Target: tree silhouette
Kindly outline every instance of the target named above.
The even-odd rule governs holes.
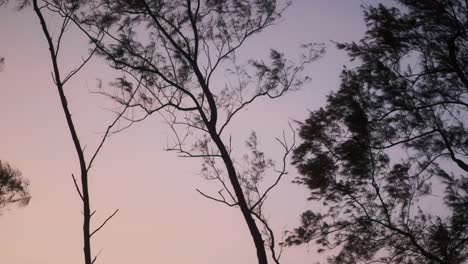
[[[290,245],[316,241],[323,250],[339,247],[340,251],[329,259],[329,263],[368,263],[373,261],[381,263],[465,263],[468,258],[468,140],[467,131],[468,103],[468,77],[466,69],[468,36],[466,29],[468,21],[468,9],[466,1],[444,0],[419,1],[413,0],[400,0],[401,9],[382,5],[366,7],[364,13],[367,29],[365,37],[358,43],[337,44],[339,48],[346,50],[352,59],[362,63],[357,68],[343,70],[340,89],[329,96],[325,107],[311,113],[308,119],[301,125],[300,136],[304,141],[294,152],[293,160],[301,175],[296,182],[306,185],[311,191],[310,200],[323,203],[324,211],[307,211],[302,216],[302,224],[290,234],[286,242]]]
[[[304,45],[306,52],[299,62],[294,64],[286,59],[282,53],[271,50],[271,64],[252,60],[242,66],[236,59],[236,52],[250,38],[278,21],[284,9],[278,8],[275,0],[227,0],[215,1],[211,0],[131,1],[70,1],[66,6],[76,10],[72,19],[88,36],[100,55],[109,61],[112,67],[125,73],[113,83],[117,90],[105,94],[125,106],[139,111],[126,118],[133,122],[141,121],[153,113],[161,113],[175,134],[175,143],[167,148],[188,157],[198,157],[203,159],[202,173],[206,178],[216,180],[222,185],[217,197],[200,192],[205,197],[240,209],[256,248],[258,263],[266,264],[268,260],[265,245],[270,249],[275,263],[279,262],[279,255],[275,251],[275,240],[261,209],[267,195],[285,173],[285,158],[277,173],[273,185],[260,190],[260,181],[264,174],[275,169],[256,148],[256,137],[252,137],[247,141],[252,155],[242,161],[251,166],[252,170],[240,171],[232,155],[231,138],[223,133],[235,115],[258,99],[264,97],[273,99],[301,86],[307,78],[299,76],[305,65],[319,58],[323,52],[323,48],[312,45]],[[219,71],[228,73],[230,80],[220,86],[213,81]],[[281,141],[286,157],[291,151],[291,144],[287,144],[284,137]],[[54,5],[55,9],[63,9],[63,6]],[[134,81],[142,85],[133,85]]]
[[[61,47],[63,38],[69,28],[70,28],[73,14],[77,9],[67,1],[53,0],[55,1],[23,0],[19,2],[19,9],[27,8],[31,4],[40,23],[41,29],[47,43],[52,66],[52,73],[53,81],[57,90],[70,134],[74,145],[78,160],[80,171],[80,176],[78,181],[72,173],[72,178],[77,192],[83,204],[83,241],[84,245],[83,249],[85,264],[94,264],[99,254],[93,256],[92,252],[91,239],[94,235],[106,225],[111,218],[115,216],[118,211],[118,208],[111,214],[99,225],[93,230],[91,227],[91,217],[95,215],[96,210],[92,210],[88,180],[92,166],[94,165],[97,157],[109,136],[113,133],[121,129],[117,127],[119,121],[126,111],[127,107],[117,114],[115,118],[107,127],[96,148],[91,154],[89,158],[86,158],[85,148],[81,144],[77,131],[69,106],[67,97],[65,93],[65,88],[67,84],[78,72],[82,70],[95,54],[96,48],[75,68],[64,76],[59,59],[59,55],[62,51]],[[56,14],[60,12],[61,24],[51,24],[45,19],[50,18],[49,14]],[[58,25],[58,35],[51,34],[51,29],[56,30],[53,25]]]
[[[31,197],[28,191],[28,187],[29,183],[23,178],[20,176],[22,175],[20,171],[11,167],[8,163],[0,161],[0,212],[9,205],[14,204],[18,204],[24,206],[28,204],[31,198]]]
[[[3,71],[5,63],[5,58],[4,57],[0,57],[0,72]]]

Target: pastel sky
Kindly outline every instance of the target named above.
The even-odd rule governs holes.
[[[200,177],[201,161],[194,159],[179,158],[176,153],[163,151],[172,135],[163,121],[156,116],[111,137],[96,162],[90,174],[91,204],[97,212],[93,218],[95,227],[116,209],[121,210],[93,239],[93,252],[102,251],[96,263],[184,264],[189,263],[256,263],[255,250],[247,229],[239,211],[203,198],[195,189],[216,193],[219,186]],[[77,159],[56,91],[51,78],[51,67],[46,44],[37,19],[30,9],[17,13],[11,4],[0,9],[0,56],[6,57],[6,65],[0,75],[0,158],[19,168],[30,182],[31,202],[27,207],[5,211],[0,217],[0,264],[74,264],[83,263],[81,230],[82,222],[80,201],[70,174],[79,174]],[[275,101],[262,100],[237,117],[229,131],[237,144],[242,144],[252,130],[256,131],[262,148],[270,158],[281,158],[280,149],[274,138],[287,129],[289,120],[303,120],[309,112],[323,105],[326,94],[338,87],[338,76],[343,66],[350,63],[345,53],[337,50],[330,41],[345,41],[360,40],[365,29],[360,5],[378,3],[371,0],[294,0],[280,24],[263,32],[247,43],[241,52],[245,58],[266,55],[269,48],[277,48],[293,58],[297,55],[300,44],[310,42],[324,42],[328,51],[323,58],[309,66],[306,71],[313,80],[300,90]],[[87,146],[90,152],[114,115],[104,108],[113,106],[108,100],[92,92],[96,87],[96,77],[107,83],[116,75],[99,59],[95,59],[69,84],[66,91],[82,144]],[[297,225],[300,213],[313,205],[307,203],[307,189],[291,183],[298,172],[290,165],[288,175],[272,193],[266,205],[270,221],[278,234]],[[65,40],[61,63],[72,70],[87,53],[87,42],[71,30]],[[307,246],[286,248],[283,254],[283,264],[313,263],[323,257],[317,254],[314,244]]]

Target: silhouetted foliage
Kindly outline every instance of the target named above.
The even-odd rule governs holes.
[[[73,20],[98,48],[97,52],[108,61],[113,68],[125,72],[123,76],[111,84],[117,89],[105,94],[121,104],[134,109],[133,115],[126,117],[132,122],[140,121],[157,112],[162,114],[175,134],[175,143],[167,148],[188,157],[198,157],[204,159],[203,174],[208,178],[219,181],[222,189],[215,197],[199,192],[208,198],[240,209],[254,242],[259,263],[264,264],[268,263],[265,245],[272,249],[272,258],[278,263],[279,256],[274,251],[275,244],[265,218],[261,215],[261,208],[268,193],[285,173],[285,165],[276,172],[277,179],[273,185],[262,190],[258,189],[259,181],[266,170],[275,170],[256,149],[256,138],[250,138],[248,147],[252,150],[253,156],[243,161],[255,167],[241,173],[231,154],[230,137],[222,134],[234,116],[257,99],[264,97],[273,99],[301,86],[308,78],[299,76],[305,65],[319,58],[323,53],[323,49],[314,45],[304,45],[306,52],[299,63],[289,62],[282,53],[272,50],[270,54],[271,63],[251,60],[242,65],[236,59],[236,52],[251,37],[279,20],[284,9],[277,7],[276,0],[209,0],[113,1],[103,0],[99,1],[69,1],[49,6],[62,14],[73,11]],[[229,81],[222,85],[216,84],[212,78],[222,78],[216,72],[227,73]],[[280,140],[286,155],[290,153],[291,146]]]
[[[3,71],[5,63],[5,58],[4,57],[0,57],[0,72]]]
[[[296,182],[306,185],[311,191],[310,200],[322,203],[323,208],[303,213],[301,226],[293,231],[287,239],[289,245],[307,243],[313,240],[321,246],[320,251],[339,247],[339,253],[329,258],[329,263],[424,263],[462,264],[468,260],[468,136],[467,132],[468,110],[468,78],[466,66],[468,59],[468,9],[466,1],[444,0],[400,0],[399,8],[383,6],[365,7],[364,15],[367,27],[365,37],[358,43],[337,44],[338,48],[346,50],[352,59],[361,63],[357,68],[343,70],[340,89],[329,96],[325,107],[311,113],[308,119],[301,125],[300,136],[304,141],[294,152],[293,161],[301,175]]]
[[[23,206],[27,205],[30,201],[31,197],[28,191],[28,187],[29,183],[20,175],[22,175],[20,171],[11,167],[8,163],[0,161],[0,212],[9,205],[13,204],[17,204]]]

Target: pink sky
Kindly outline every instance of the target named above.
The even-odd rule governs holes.
[[[196,192],[195,188],[216,193],[218,186],[200,177],[200,160],[178,158],[176,153],[162,151],[171,135],[165,123],[155,117],[112,137],[107,142],[90,175],[91,205],[97,212],[93,219],[96,226],[116,209],[121,209],[108,225],[93,238],[93,253],[103,250],[97,263],[169,263],[173,264],[198,263],[256,263],[254,247],[239,211],[205,199]],[[26,207],[5,212],[0,218],[0,262],[7,264],[82,264],[81,205],[70,175],[79,173],[76,156],[55,89],[50,76],[51,66],[45,41],[36,18],[31,10],[16,13],[11,5],[7,8],[0,8],[0,55],[6,57],[6,65],[0,75],[0,113],[1,117],[0,158],[19,168],[30,181],[31,203]],[[262,33],[246,44],[242,52],[245,57],[268,54],[268,48],[277,48],[294,58],[301,42],[325,42],[327,50],[326,56],[306,69],[313,80],[301,90],[274,101],[262,100],[237,117],[230,130],[236,143],[242,144],[252,130],[256,130],[261,146],[271,158],[281,158],[274,137],[280,136],[289,119],[304,120],[309,110],[321,106],[328,91],[338,88],[338,75],[348,60],[344,52],[336,50],[329,40],[342,41],[358,40],[362,36],[364,28],[359,0],[295,0],[280,24]],[[110,82],[115,75],[98,59],[93,62],[70,83],[66,90],[82,144],[92,150],[113,115],[101,106],[110,106],[109,102],[100,96],[89,92],[96,88],[96,77]],[[300,213],[312,205],[306,203],[307,193],[306,188],[290,183],[297,173],[294,167],[289,166],[289,174],[271,195],[266,206],[272,224],[278,234],[284,229],[292,229],[298,222]],[[87,42],[70,30],[63,51],[62,64],[72,68],[87,54]],[[313,243],[308,247],[285,248],[283,264],[313,263],[317,259]]]

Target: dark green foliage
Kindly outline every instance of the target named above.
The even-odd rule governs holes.
[[[400,0],[398,9],[384,6],[365,7],[364,15],[367,27],[366,36],[358,43],[338,44],[338,48],[346,50],[352,59],[361,63],[354,69],[343,69],[340,89],[329,96],[326,107],[313,112],[301,126],[300,136],[305,141],[295,150],[293,160],[302,176],[297,179],[298,183],[305,184],[311,191],[310,199],[325,205],[322,213],[314,210],[303,213],[301,226],[291,233],[287,242],[291,245],[316,241],[323,250],[339,247],[339,253],[329,258],[329,263],[368,263],[374,261],[385,263],[432,263],[461,264],[468,260],[468,89],[468,76],[466,66],[468,59],[468,9],[466,1],[444,0],[419,1],[415,0]]]
[[[31,198],[28,192],[28,182],[24,180],[21,176],[21,172],[17,170],[12,168],[9,164],[0,161],[0,211],[6,207],[11,204],[18,204],[24,206],[28,204]]]

